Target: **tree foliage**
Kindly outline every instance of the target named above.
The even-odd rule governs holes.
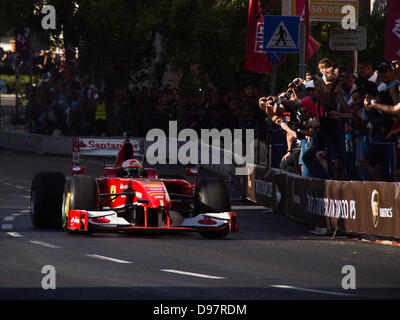
[[[181,75],[180,87],[182,94],[210,84],[221,90],[238,90],[248,86],[268,86],[269,76],[248,72],[243,69],[245,59],[247,27],[248,0],[145,0],[2,0],[3,7],[8,9],[0,11],[0,34],[17,31],[26,25],[38,34],[45,35],[49,41],[59,45],[63,41],[76,46],[79,50],[79,72],[106,85],[112,93],[116,88],[127,87],[128,83],[134,81],[140,83],[147,78],[160,85],[162,76],[167,67]],[[380,14],[360,19],[360,25],[366,26],[368,33],[368,48],[359,54],[360,59],[369,58],[375,62],[382,60],[384,44],[384,15]],[[288,54],[285,63],[278,68],[277,87],[288,83],[298,72],[298,58],[296,54]],[[44,3],[54,5],[57,13],[57,29],[43,32],[40,21],[43,16],[38,12]],[[323,45],[321,56],[327,56],[343,64],[352,64],[351,54],[329,51],[327,39],[319,36]],[[280,15],[281,1],[261,1],[265,14]],[[162,50],[156,55],[154,40],[158,33],[161,37]],[[309,63],[309,70],[315,70],[316,60],[314,56]],[[323,24],[320,32],[328,32],[330,24]]]

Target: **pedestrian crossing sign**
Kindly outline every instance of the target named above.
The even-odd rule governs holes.
[[[264,52],[281,52],[294,53],[299,52],[299,31],[300,17],[294,16],[264,16]]]

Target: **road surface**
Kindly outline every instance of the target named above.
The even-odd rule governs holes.
[[[69,175],[71,161],[69,157],[29,154],[0,149],[0,300],[46,299],[144,300],[277,300],[285,299],[322,300],[398,299],[400,295],[400,247],[373,244],[351,239],[343,236],[332,237],[313,234],[308,227],[281,215],[273,213],[267,208],[246,201],[232,201],[242,232],[217,240],[202,238],[198,233],[158,234],[121,234],[97,233],[90,236],[72,236],[60,230],[36,229],[31,224],[29,212],[30,184],[34,173],[41,171],[59,171]],[[88,159],[81,162],[88,167],[88,174],[97,176],[102,174],[103,161]],[[55,289],[44,289],[43,285],[46,275],[46,266],[54,267],[55,274]],[[177,166],[159,166],[159,173],[184,173],[184,168]],[[351,273],[341,273],[344,266],[353,266],[355,279],[346,277]],[[344,290],[342,283],[352,284],[356,288]]]

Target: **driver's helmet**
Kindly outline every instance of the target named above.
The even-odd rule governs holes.
[[[121,176],[125,178],[139,178],[143,176],[143,167],[141,163],[138,160],[134,159],[130,159],[125,161],[124,161],[121,166]]]

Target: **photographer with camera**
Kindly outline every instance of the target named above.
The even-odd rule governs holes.
[[[276,103],[277,101],[276,97],[270,96],[268,97],[263,97],[259,99],[259,107],[265,112],[272,122],[283,129],[286,133],[286,139],[288,148],[287,152],[282,159],[283,162],[288,163],[284,170],[287,170],[291,172],[298,173],[298,161],[295,160],[296,153],[294,153],[293,145],[297,138],[297,133],[289,126],[284,112],[278,112]]]
[[[324,144],[325,136],[321,134],[320,123],[324,121],[325,111],[322,105],[323,98],[321,97],[326,89],[325,87],[321,86],[322,79],[317,78],[306,83],[304,87],[308,96],[301,99],[288,99],[288,96],[281,96],[277,99],[272,99],[270,105],[274,114],[283,114],[286,112],[290,114],[290,119],[287,132],[291,133],[295,132],[295,135],[291,134],[297,139],[304,140],[306,136],[313,137],[313,144],[311,148],[305,151],[305,143],[302,142],[303,147],[302,151],[303,155],[302,160],[307,168],[310,172],[310,176],[323,178],[329,176],[329,169],[328,154]],[[313,119],[310,121],[310,116]]]
[[[318,123],[312,119],[312,118],[308,111],[306,111],[303,107],[299,107],[289,114],[289,119],[288,124],[290,128],[296,132],[297,139],[291,138],[291,136],[287,135],[287,139],[288,151],[282,159],[280,165],[280,169],[308,177],[309,172],[302,159],[303,154],[312,146],[313,137],[316,132],[313,126]],[[295,78],[288,86],[288,90],[279,96],[281,99],[298,100],[304,98],[306,93],[305,87],[306,81],[300,78]]]

